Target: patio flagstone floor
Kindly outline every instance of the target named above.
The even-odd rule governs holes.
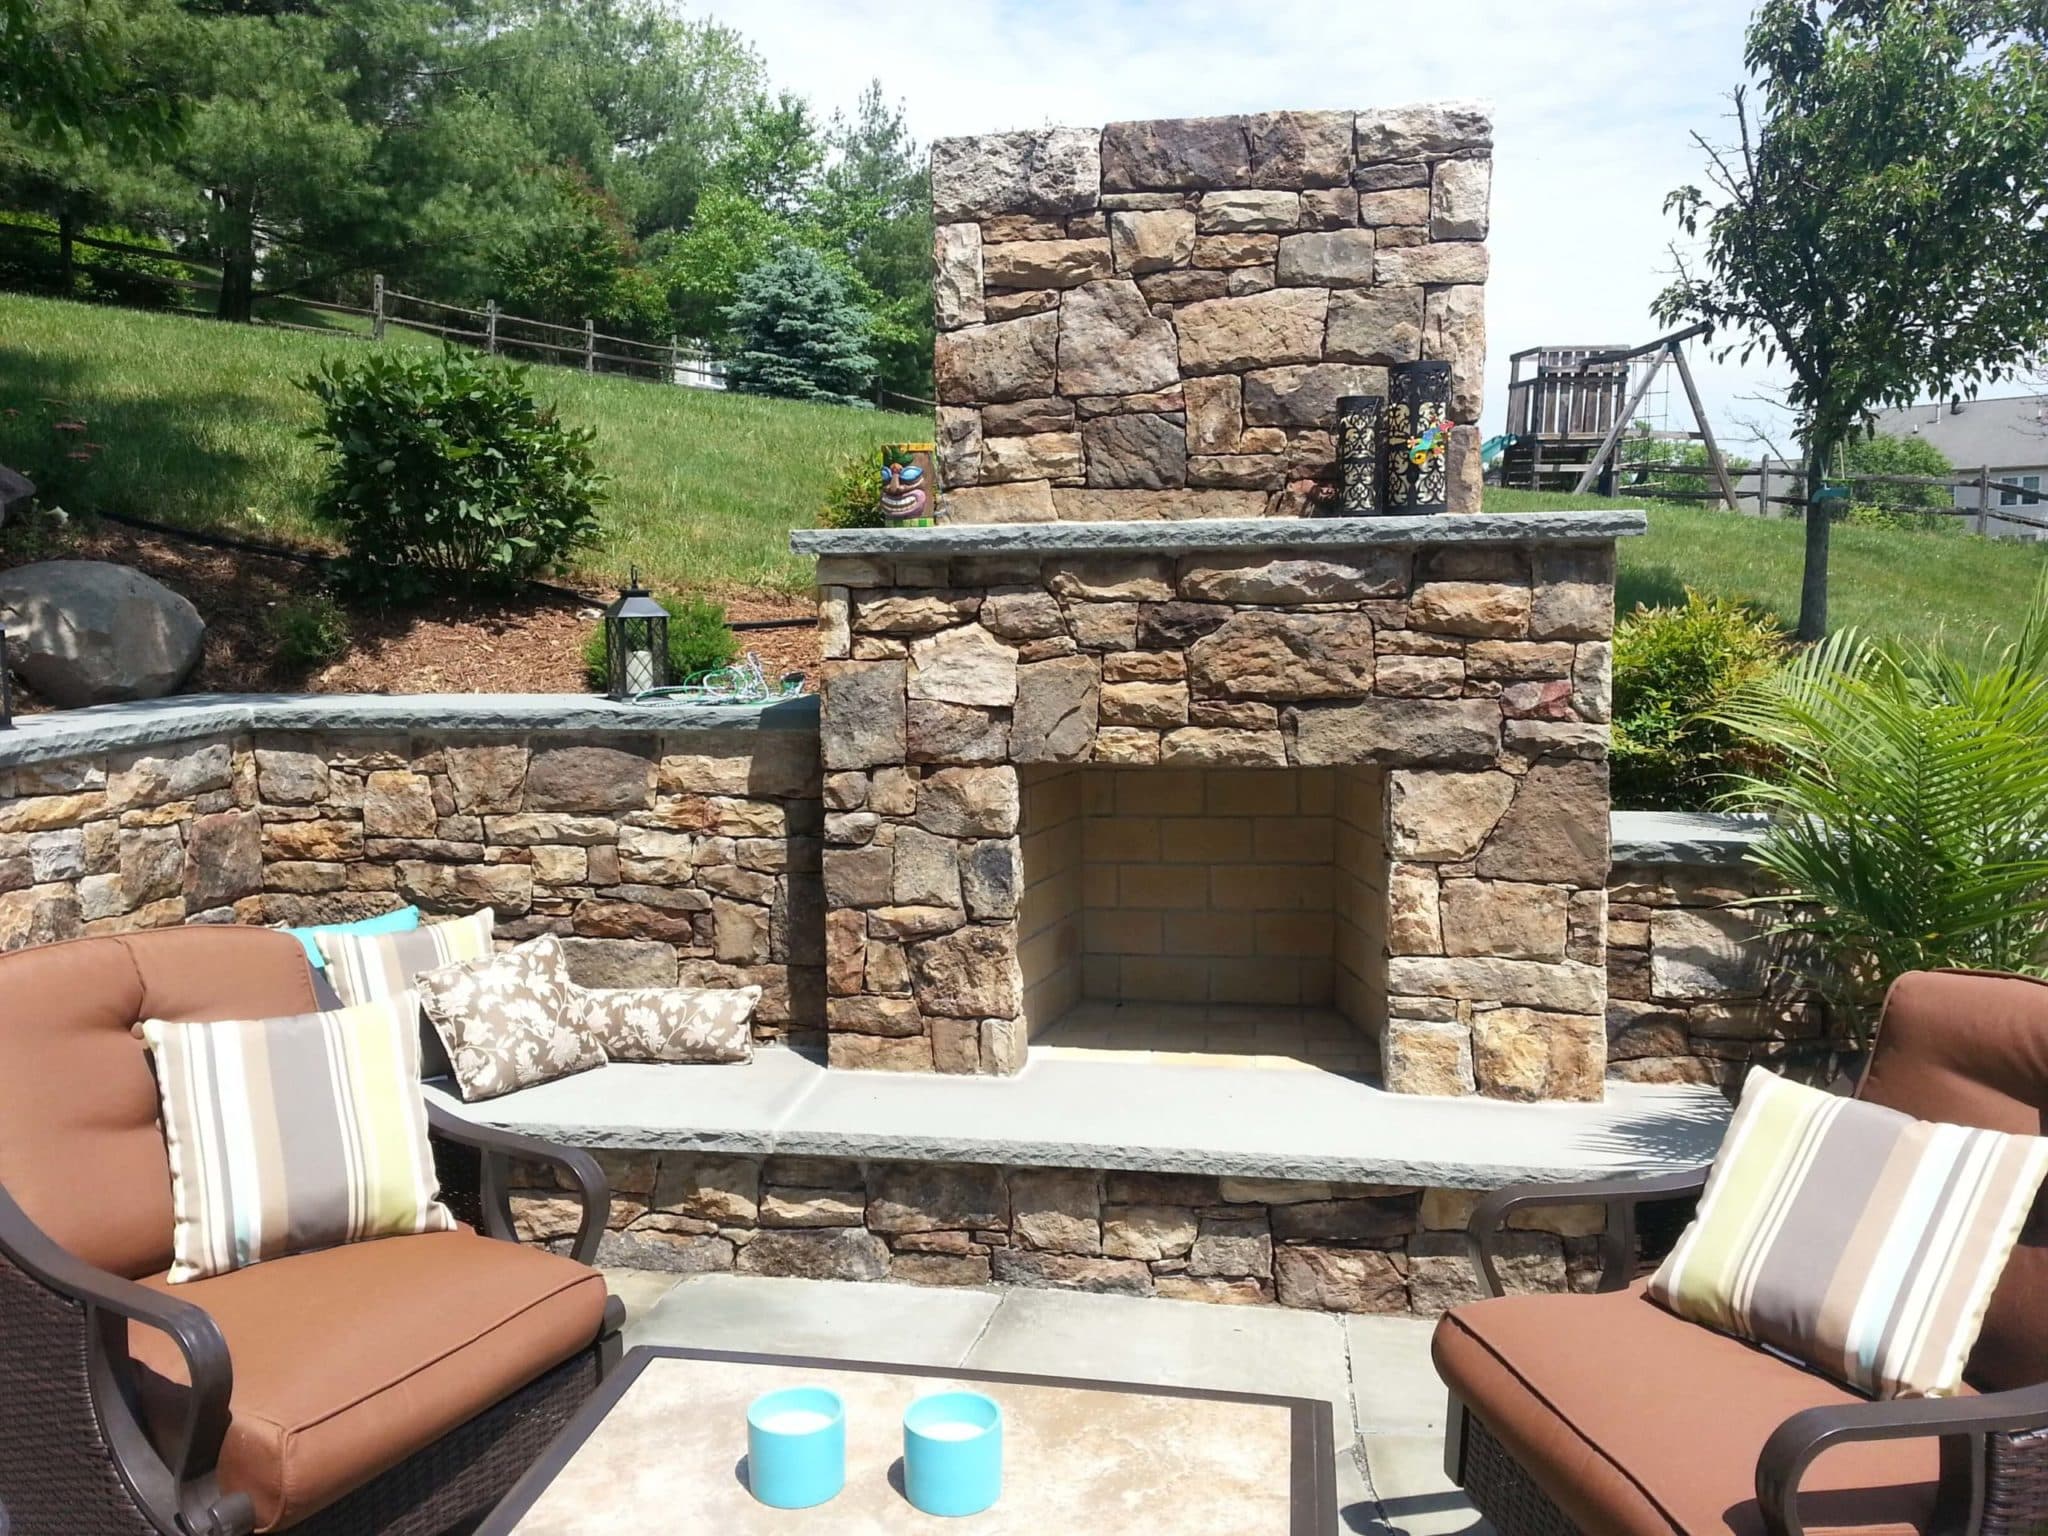
[[[1427,1355],[1431,1323],[1406,1317],[1347,1317],[1272,1307],[1237,1307],[1038,1290],[955,1290],[717,1274],[683,1279],[637,1271],[606,1272],[630,1312],[627,1342],[1088,1376],[1111,1380],[1323,1397],[1332,1403],[1339,1437],[1337,1536],[1491,1536],[1491,1531],[1442,1475],[1440,1450],[1446,1396]],[[1160,1510],[1159,1530],[1174,1529],[1173,1511]]]

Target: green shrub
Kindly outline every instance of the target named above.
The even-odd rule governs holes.
[[[881,527],[885,522],[880,505],[881,473],[879,453],[870,451],[848,457],[837,468],[827,489],[819,520],[822,527],[837,529]]]
[[[1721,706],[1738,688],[1776,669],[1788,645],[1778,622],[1740,602],[1688,589],[1681,607],[1637,608],[1617,625],[1614,642],[1612,776],[1616,805],[1640,809],[1701,809],[1714,801],[1722,775],[1761,771],[1766,767],[1765,754],[1739,732],[1701,714]]]
[[[683,683],[702,673],[731,665],[738,655],[738,641],[728,626],[724,605],[698,595],[680,598],[662,597],[656,598],[669,613],[668,643],[671,682]],[[586,676],[594,690],[603,691],[609,683],[609,657],[605,627],[600,621],[586,642],[584,653]]]
[[[1739,779],[1732,803],[1771,816],[1769,831],[1752,856],[1791,898],[1783,928],[1819,945],[1833,997],[1859,1029],[1871,1021],[1888,982],[1906,971],[1950,966],[2041,974],[2048,959],[2048,603],[2037,593],[2034,610],[2017,642],[2002,646],[1994,634],[1973,658],[1949,655],[1939,637],[1880,646],[1853,631],[1839,632],[1778,670],[1762,674],[1716,709],[1717,722],[1763,743],[1773,754],[1771,775]]]
[[[1842,448],[1842,468],[1850,475],[1919,476],[1949,478],[1954,472],[1952,464],[1937,446],[1923,437],[1879,434],[1853,436]],[[1947,485],[1900,485],[1850,482],[1858,510],[1865,507],[1893,512],[1915,512],[1953,506],[1953,490]],[[1937,520],[1955,525],[1962,520],[1951,517]],[[1895,526],[1918,526],[1911,521]]]
[[[181,294],[176,282],[187,274],[177,262],[79,244],[74,246],[72,270],[67,283],[55,239],[0,233],[0,287],[83,300],[96,300],[140,308],[162,308],[174,305]],[[169,256],[169,245],[154,235],[115,226],[94,226],[77,231],[87,237],[162,250]],[[30,211],[0,214],[0,223],[57,235],[57,219]]]
[[[324,593],[281,602],[266,613],[263,627],[268,640],[282,664],[292,671],[306,671],[339,660],[348,650],[351,634],[347,613],[334,598]]]
[[[598,533],[595,506],[605,484],[591,460],[592,431],[563,426],[553,409],[536,403],[524,368],[484,361],[451,347],[437,357],[395,349],[368,353],[357,363],[333,359],[302,386],[321,403],[324,421],[306,434],[330,453],[314,512],[340,535],[347,552],[339,572],[350,585],[387,600],[406,603],[440,591],[507,593],[554,568]]]
[[[1874,502],[1858,501],[1851,504],[1841,520],[1847,525],[1891,531],[1908,531],[1947,535],[1964,533],[1968,526],[1967,519],[1930,513],[1908,511]]]

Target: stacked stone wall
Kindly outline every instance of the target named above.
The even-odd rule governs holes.
[[[435,916],[494,906],[506,936],[563,933],[579,975],[593,984],[760,983],[766,988],[761,1034],[812,1039],[824,1024],[821,847],[816,733],[787,730],[630,736],[242,733],[0,766],[0,949],[186,922],[317,922],[361,917],[414,900]],[[1743,904],[1766,889],[1744,864],[1693,862],[1676,846],[1655,862],[1626,862],[1611,870],[1605,956],[1608,1077],[1734,1086],[1751,1062],[1826,1078],[1837,1062],[1825,1010],[1799,982],[1802,970],[1769,935],[1777,910]],[[1391,892],[1360,891],[1338,903],[1343,932],[1378,920],[1395,957],[1371,962],[1376,934],[1338,945],[1340,1003],[1361,1018],[1391,963],[1442,948],[1445,905],[1471,902],[1455,870],[1431,892],[1403,864],[1340,851],[1339,868],[1387,871]],[[1339,838],[1371,839],[1378,797],[1340,794]],[[882,806],[906,803],[918,769],[868,777]],[[1449,830],[1471,807],[1433,808],[1426,822]],[[1069,982],[1047,998],[1080,996],[1078,931]],[[1395,771],[1406,806],[1425,776]],[[1469,641],[1462,666],[1493,651]],[[1082,890],[1078,859],[1064,896]]]
[[[1756,900],[1771,893],[1768,879],[1752,865],[1691,866],[1665,862],[1615,865],[1609,880],[1609,1076],[1633,1081],[1708,1083],[1733,1092],[1753,1064],[1818,1082],[1832,1080],[1841,1064],[1838,1037],[1809,979],[1813,972],[1800,945],[1774,933],[1784,918],[1783,908]]]
[[[1060,128],[937,141],[932,158],[939,453],[949,518],[992,522],[1301,515],[1330,494],[1336,399],[1345,394],[1387,394],[1388,366],[1427,358],[1451,363],[1450,510],[1477,511],[1492,130],[1486,110],[1466,102],[1358,112],[1280,112],[1237,117],[1113,123],[1103,130]]]
[[[1081,1169],[600,1151],[615,1192],[599,1262],[685,1274],[717,1272],[949,1286],[1006,1285],[1237,1304],[1272,1304],[1333,1312],[1435,1315],[1479,1296],[1463,1233],[1478,1194],[1473,1191]],[[1591,1289],[1598,1275],[1599,1207],[1552,1207],[1517,1217],[1501,1241],[1504,1279],[1515,1290]],[[580,1206],[540,1167],[516,1174],[515,1215],[526,1239],[565,1247],[580,1221]]]
[[[812,731],[463,736],[420,730],[395,734],[251,733],[0,769],[0,948],[193,922],[314,923],[350,920],[416,903],[430,918],[492,908],[504,939],[562,934],[576,975],[590,985],[762,985],[761,1036],[813,1036],[822,1026],[822,938],[817,741]]]

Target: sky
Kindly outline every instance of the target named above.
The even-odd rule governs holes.
[[[1661,207],[1668,190],[1701,178],[1704,157],[1690,134],[1726,140],[1730,89],[1739,82],[1748,0],[1467,0],[1396,5],[1387,0],[696,0],[684,11],[725,22],[751,39],[776,85],[806,95],[822,115],[851,107],[869,78],[880,76],[919,140],[1041,126],[1286,109],[1365,108],[1452,96],[1490,100],[1495,116],[1486,432],[1500,430],[1509,352],[1540,344],[1639,344],[1661,333],[1648,308],[1670,275],[1673,226]],[[1697,341],[1688,352],[1716,433],[1737,453],[1761,451],[1746,418],[1787,448],[1783,414],[1759,396],[1775,379],[1759,366],[1716,365]],[[1668,371],[1670,428],[1692,426],[1682,392]],[[1663,425],[1655,394],[1647,414]]]

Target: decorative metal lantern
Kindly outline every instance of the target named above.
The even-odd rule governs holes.
[[[668,636],[669,614],[640,583],[636,568],[632,571],[629,585],[607,609],[604,617],[608,670],[608,697],[616,701],[630,701],[671,684]]]
[[[1338,398],[1336,442],[1340,484],[1333,516],[1373,516],[1384,512],[1383,483],[1382,419],[1386,403],[1384,397],[1375,395],[1349,395]]]
[[[4,627],[0,627],[0,731],[13,728],[12,711],[12,683],[7,664],[7,634]]]
[[[1395,365],[1389,372],[1389,405],[1385,424],[1387,476],[1385,499],[1388,511],[1399,514],[1432,514],[1447,511],[1448,453],[1452,424],[1448,415],[1452,368],[1448,362],[1424,361]]]

